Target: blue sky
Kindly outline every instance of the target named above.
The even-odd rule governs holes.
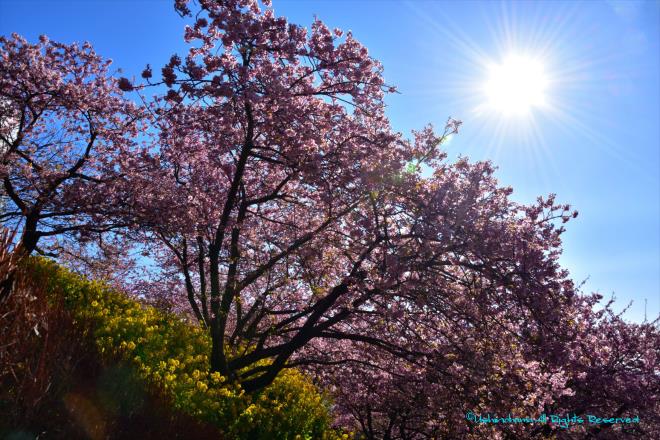
[[[430,122],[441,127],[449,115],[463,121],[462,131],[445,146],[452,158],[462,154],[474,160],[491,160],[498,167],[497,176],[503,184],[513,186],[516,201],[531,202],[538,196],[556,192],[559,201],[572,204],[581,214],[567,225],[562,261],[577,282],[587,279],[584,289],[617,296],[617,310],[634,301],[625,316],[638,322],[644,319],[645,300],[648,319],[660,315],[660,55],[660,1],[520,1],[514,2],[444,1],[331,0],[325,1],[273,0],[276,13],[298,24],[309,25],[315,14],[334,28],[350,29],[384,65],[386,81],[397,86],[401,93],[388,98],[388,113],[396,130],[408,131]],[[144,65],[162,66],[172,53],[185,51],[182,35],[184,21],[174,12],[171,0],[67,1],[0,0],[0,35],[18,32],[34,42],[40,33],[62,42],[90,41],[102,56],[113,59],[115,68],[122,68],[125,76],[138,76]],[[512,53],[534,58],[542,62],[547,80],[546,106],[532,109],[526,117],[504,117],[494,109],[484,109],[484,86],[489,74],[488,65],[500,62]]]

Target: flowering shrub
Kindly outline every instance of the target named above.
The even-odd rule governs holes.
[[[140,378],[161,389],[169,396],[174,407],[219,427],[231,438],[268,439],[326,439],[349,438],[330,429],[329,402],[309,380],[297,370],[285,369],[271,385],[258,393],[246,394],[239,386],[230,383],[218,373],[210,373],[208,357],[210,342],[207,332],[200,327],[191,326],[174,315],[169,315],[131,299],[101,282],[87,280],[46,259],[32,259],[29,264],[36,282],[44,286],[52,297],[63,297],[65,305],[72,312],[75,322],[91,329],[93,339],[102,355],[110,359],[119,358],[132,364]]]

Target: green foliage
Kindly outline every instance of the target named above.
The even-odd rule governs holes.
[[[46,288],[51,298],[63,298],[66,306],[72,312],[75,322],[90,330],[99,351],[108,359],[120,359],[132,365],[137,378],[162,390],[169,398],[174,407],[220,428],[229,438],[246,439],[340,439],[349,437],[330,430],[329,402],[303,374],[295,370],[284,370],[269,387],[253,395],[245,394],[239,385],[231,384],[219,374],[209,372],[210,337],[204,329],[189,324],[174,315],[169,315],[131,299],[101,282],[89,281],[45,259],[33,259],[29,262],[35,281]]]

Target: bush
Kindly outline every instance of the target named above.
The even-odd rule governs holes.
[[[64,306],[64,296],[47,295],[44,287],[35,276],[33,264],[18,265],[16,254],[9,251],[7,235],[0,229],[0,279],[11,279],[12,290],[0,304],[0,438],[15,439],[117,439],[184,438],[188,440],[199,439],[223,438],[218,429],[172,407],[168,396],[155,386],[149,386],[135,374],[133,366],[109,357],[103,360],[92,337],[93,333],[88,322],[76,321],[74,312]]]
[[[0,438],[20,427],[27,436],[30,427],[37,426],[61,437],[65,436],[66,412],[61,399],[71,387],[70,379],[78,368],[96,357],[94,350],[89,350],[89,341],[85,341],[83,328],[74,326],[70,314],[64,309],[61,299],[47,297],[43,288],[32,281],[25,268],[18,265],[17,254],[9,251],[10,240],[6,230],[1,230],[0,238],[0,280],[10,280],[11,291],[0,304]]]
[[[237,385],[229,384],[226,379],[217,373],[210,373],[207,355],[210,351],[210,339],[205,329],[188,324],[174,315],[169,315],[131,299],[101,282],[89,281],[45,259],[31,259],[28,264],[34,283],[43,287],[52,299],[60,299],[71,314],[75,326],[85,329],[86,336],[91,337],[103,360],[114,362],[119,359],[127,364],[135,377],[121,378],[129,382],[136,378],[146,386],[159,390],[174,408],[220,428],[229,438],[262,439],[287,439],[348,438],[330,430],[329,402],[307,377],[295,370],[285,370],[269,387],[258,393],[247,395]]]

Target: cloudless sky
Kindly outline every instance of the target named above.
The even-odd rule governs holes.
[[[474,160],[491,160],[498,167],[497,176],[502,184],[513,186],[515,201],[531,202],[538,196],[556,192],[559,202],[572,204],[581,214],[567,225],[562,262],[577,282],[587,279],[584,289],[615,297],[617,311],[634,301],[625,317],[642,322],[645,312],[650,320],[660,315],[660,1],[637,1],[489,1],[273,0],[276,14],[288,17],[292,22],[308,26],[316,15],[330,26],[350,30],[384,66],[386,82],[396,85],[401,93],[387,98],[388,113],[395,129],[406,132],[430,122],[441,128],[449,116],[463,120],[462,131],[445,146],[451,157],[464,155]],[[90,41],[100,55],[114,60],[113,67],[123,69],[123,76],[138,76],[148,62],[158,71],[174,52],[183,54],[186,48],[181,36],[185,22],[174,12],[172,0],[63,1],[0,0],[0,35],[17,32],[34,42],[41,33],[61,42]],[[494,111],[482,109],[485,99],[482,89],[488,77],[488,65],[501,62],[510,53],[541,59],[547,78],[546,107],[533,109],[527,117],[503,118]]]

